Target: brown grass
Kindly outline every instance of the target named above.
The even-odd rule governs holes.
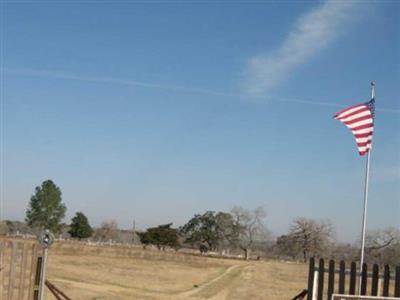
[[[271,261],[254,261],[248,262],[235,260],[201,257],[178,253],[153,250],[143,250],[139,248],[124,248],[92,246],[69,243],[56,243],[50,251],[48,265],[48,279],[74,300],[85,299],[109,300],[114,299],[193,300],[209,299],[218,300],[230,299],[234,300],[261,299],[271,300],[280,299],[289,299],[306,287],[307,279],[307,265]],[[46,300],[56,299],[47,291]]]

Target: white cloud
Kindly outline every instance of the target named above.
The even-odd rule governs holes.
[[[362,12],[356,11],[360,6],[358,1],[336,1],[330,0],[305,14],[300,17],[293,29],[288,35],[281,46],[274,51],[255,56],[249,59],[245,72],[245,92],[254,95],[261,95],[277,85],[289,76],[292,71],[298,66],[305,63],[312,58],[312,56],[332,42],[338,35],[342,31],[347,27],[350,21],[354,20],[354,16]]]

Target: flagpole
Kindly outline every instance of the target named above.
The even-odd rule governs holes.
[[[362,279],[361,275],[362,267],[364,263],[365,255],[365,240],[366,230],[367,214],[368,194],[369,180],[370,160],[371,148],[370,148],[367,153],[366,164],[365,178],[364,195],[364,206],[362,224],[362,235],[361,250],[360,271],[360,273],[359,296],[361,293],[361,283]],[[371,81],[371,99],[375,99],[375,83]]]

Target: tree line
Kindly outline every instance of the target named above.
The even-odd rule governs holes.
[[[234,207],[230,212],[207,211],[202,214],[195,214],[187,223],[180,227],[174,228],[172,223],[164,224],[149,228],[142,232],[130,232],[125,229],[125,234],[128,238],[128,242],[135,242],[135,238],[145,247],[152,245],[161,250],[168,248],[177,250],[182,247],[197,249],[202,253],[210,252],[241,253],[244,258],[248,259],[253,251],[258,255],[286,259],[306,261],[311,257],[325,257],[349,260],[357,260],[359,256],[359,247],[355,245],[337,243],[334,238],[335,229],[330,221],[299,218],[293,220],[287,233],[276,237],[271,234],[265,225],[266,213],[262,206],[251,210],[240,207]],[[68,233],[72,238],[81,239],[91,238],[98,241],[117,240],[124,232],[118,228],[116,221],[105,221],[97,228],[92,228],[88,219],[83,212],[77,212],[69,225],[62,223],[65,216],[66,207],[62,200],[62,194],[60,189],[52,180],[47,180],[37,187],[29,202],[25,220],[28,226],[37,230],[48,229],[57,234],[68,228]],[[369,231],[367,235],[366,254],[368,262],[396,264],[400,263],[400,230],[396,228],[387,228],[379,230]],[[11,230],[15,223],[6,222],[6,226]]]

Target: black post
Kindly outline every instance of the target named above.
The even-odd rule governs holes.
[[[345,263],[342,259],[342,261],[340,261],[339,278],[339,294],[344,294],[345,292]]]
[[[371,290],[371,296],[377,296],[378,292],[378,288],[379,274],[379,266],[376,264],[374,264],[373,267],[372,277]]]
[[[39,277],[41,277],[42,257],[38,257],[37,259],[37,263],[35,277],[35,282],[34,280],[35,286],[34,295],[33,299],[35,300],[38,300],[39,298],[39,286],[41,278]]]
[[[400,297],[400,266],[398,266],[396,267],[395,284],[395,289],[394,296],[396,297]]]
[[[319,300],[323,300],[323,296],[324,280],[324,259],[320,258],[319,262],[318,279],[318,294],[317,299]]]
[[[312,296],[314,285],[314,277],[315,265],[315,261],[314,257],[311,257],[309,263],[309,267],[308,284],[308,289],[307,300],[312,300]]]
[[[361,278],[361,282],[360,295],[364,296],[366,295],[367,287],[367,274],[368,268],[366,263],[365,262],[362,266]]]
[[[389,296],[389,292],[390,274],[390,269],[388,265],[385,265],[384,270],[384,275],[383,288],[383,292],[382,296],[384,296],[388,297]]]
[[[328,299],[331,299],[334,291],[335,273],[335,262],[334,260],[330,260],[329,263],[328,284],[328,289],[327,293]]]
[[[357,272],[356,263],[354,262],[351,263],[350,277],[350,281],[349,294],[351,295],[355,295],[356,289],[356,278]]]

